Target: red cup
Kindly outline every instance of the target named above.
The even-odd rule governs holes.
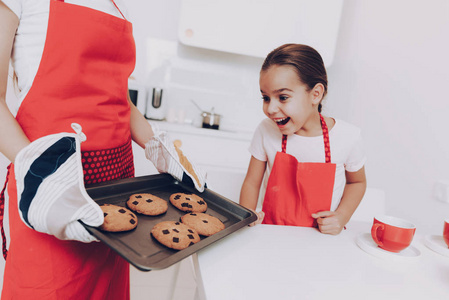
[[[411,243],[413,239],[416,229],[414,224],[405,220],[390,216],[379,216],[374,218],[373,225],[371,230],[371,234],[373,239],[378,246],[383,249],[388,251],[397,253],[407,248]]]
[[[449,247],[449,219],[447,220],[445,220],[443,232],[443,236],[444,240],[448,247]]]

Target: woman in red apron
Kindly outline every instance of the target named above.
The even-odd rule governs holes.
[[[79,224],[78,219],[94,227],[103,223],[103,214],[100,208],[86,193],[84,185],[135,176],[131,140],[146,149],[146,154],[160,172],[170,173],[179,180],[190,182],[201,192],[205,187],[205,175],[189,162],[191,170],[182,165],[173,144],[163,132],[154,133],[151,126],[131,102],[128,95],[128,79],[134,68],[136,51],[131,26],[113,0],[104,0],[86,3],[102,10],[55,0],[28,1],[25,5],[25,0],[0,0],[0,7],[0,107],[0,150],[13,164],[8,167],[9,222],[11,241],[7,252],[3,226],[4,188],[0,195],[0,225],[3,242],[3,255],[6,259],[1,299],[129,299],[129,264],[103,243],[91,242],[95,239]],[[19,85],[23,77],[32,82],[27,93],[27,85],[21,86],[26,95],[15,118],[5,104],[6,85],[11,51],[19,70]],[[33,68],[22,63],[29,53],[35,60],[40,36],[44,42],[42,57],[38,56],[39,65],[35,77],[28,75]],[[49,4],[48,20],[43,21],[46,15],[44,4]]]
[[[335,141],[330,139],[330,131],[335,125],[335,120],[321,115],[321,102],[327,91],[327,76],[321,56],[311,47],[295,44],[286,44],[272,51],[265,60],[260,75],[260,85],[263,101],[263,110],[268,119],[263,121],[257,129],[250,149],[252,156],[247,175],[242,187],[240,203],[249,208],[255,210],[258,200],[260,187],[268,164],[269,175],[262,210],[256,223],[283,225],[317,227],[322,233],[338,234],[349,220],[362,198],[366,187],[366,180],[363,166],[365,158],[362,154],[354,166],[355,171],[346,169],[346,180],[343,194],[336,211],[331,211],[334,195],[334,186],[336,182],[336,163],[332,162],[330,143],[344,143],[344,141]],[[289,151],[289,138],[309,140],[311,145],[321,145],[310,150],[315,153],[297,154],[296,148]],[[353,155],[352,146],[348,144],[348,156]],[[347,138],[349,142],[356,139]],[[342,157],[341,151],[336,152]],[[298,156],[287,154],[291,152]],[[345,159],[351,161],[350,157]],[[304,153],[310,149],[305,149]]]
[[[2,124],[8,125],[11,147],[6,150],[2,146],[2,151],[12,162],[19,149],[39,138],[62,132],[72,132],[71,123],[80,123],[87,138],[81,147],[85,184],[135,176],[131,144],[132,121],[137,110],[129,104],[127,82],[135,64],[135,46],[132,34],[132,25],[125,19],[86,7],[70,4],[63,1],[50,0],[50,9],[45,46],[38,70],[31,88],[20,106],[15,124],[11,115],[7,115],[3,106],[1,112]],[[14,169],[13,165],[9,168],[8,181],[10,232],[11,239],[5,268],[2,299],[129,299],[129,264],[103,243],[83,243],[75,241],[65,241],[30,229],[19,219]],[[6,31],[13,34],[18,23],[7,11],[1,2],[2,20],[8,20]],[[140,138],[148,140],[152,133],[147,122],[139,122],[144,125]],[[4,74],[5,51],[1,51],[2,77]],[[11,51],[12,39],[5,44]],[[5,244],[3,248],[6,257]]]

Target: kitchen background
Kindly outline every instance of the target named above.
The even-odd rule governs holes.
[[[440,200],[449,201],[449,149],[447,117],[449,112],[448,93],[446,89],[449,83],[449,2],[445,0],[418,1],[400,0],[361,1],[345,0],[342,4],[332,63],[328,66],[329,92],[324,104],[326,114],[354,123],[362,129],[368,160],[366,167],[368,186],[386,191],[386,213],[414,221],[420,230],[438,233],[442,230],[443,219],[449,218],[449,203]],[[184,107],[186,115],[199,113],[189,100],[194,98],[205,110],[215,106],[215,111],[223,115],[223,127],[244,131],[252,131],[263,117],[258,85],[258,73],[263,59],[255,57],[187,46],[179,42],[178,30],[183,1],[150,1],[128,0],[129,12],[135,25],[139,59],[135,77],[144,80],[148,69],[156,58],[145,54],[153,51],[148,47],[155,38],[176,44],[176,49],[161,51],[169,55],[174,54],[188,66],[182,79],[204,93],[178,93],[176,101],[178,107]],[[258,24],[262,30],[268,24],[277,26],[289,18],[261,18],[247,13],[244,24]],[[324,28],[332,15],[326,19],[326,6],[322,4],[321,9],[311,10],[312,18],[319,19]],[[229,27],[240,20],[229,17]],[[288,6],[279,8],[286,13],[291,10]],[[248,1],[254,5],[268,1]],[[249,38],[248,43],[256,45],[257,41]],[[237,11],[240,5],[231,3]]]
[[[325,114],[353,123],[362,129],[368,160],[366,167],[368,186],[385,191],[387,213],[413,221],[419,230],[440,234],[444,218],[449,218],[449,147],[447,118],[449,111],[447,88],[449,84],[449,2],[445,0],[389,0],[367,1],[345,0],[328,2],[332,9],[318,0],[319,6],[300,16],[318,24],[327,31],[322,48],[328,69],[329,91],[324,103]],[[217,36],[208,36],[200,48],[186,44],[196,32],[184,27],[187,1],[125,0],[134,29],[137,46],[137,62],[133,83],[147,88],[160,87],[164,89],[162,113],[169,122],[159,122],[161,127],[186,135],[192,133],[215,142],[225,141],[222,151],[242,156],[236,167],[241,175],[245,170],[248,154],[246,149],[254,129],[263,117],[258,82],[258,73],[263,60],[258,45],[270,36],[269,28],[291,21],[290,17],[281,18],[279,13],[293,13],[286,1],[276,1],[279,11],[273,12],[274,18],[262,18],[256,14],[241,14],[237,16],[225,16],[229,12],[241,12],[240,7],[259,9],[271,2],[267,0],[229,1],[220,10],[227,24],[209,28],[217,31]],[[203,110],[213,110],[222,116],[219,131],[200,129],[200,112],[192,100]],[[205,10],[202,17],[207,18],[207,9],[213,9],[213,4],[219,6],[221,1],[191,1],[204,4],[195,8]],[[246,31],[241,26],[248,26],[258,36],[245,36],[231,42],[226,40]],[[1,178],[5,178],[7,161],[1,156]],[[14,108],[14,94],[10,88],[7,97],[8,103]],[[206,154],[209,161],[220,155],[220,151]],[[222,49],[215,49],[217,41],[224,42]],[[233,185],[232,195],[238,195],[239,189]]]

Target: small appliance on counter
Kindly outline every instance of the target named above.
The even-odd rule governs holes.
[[[145,114],[146,119],[162,121],[166,119],[167,111],[167,103],[168,103],[171,78],[171,74],[172,70],[170,61],[164,61],[159,67],[155,69],[149,74],[148,81],[148,89],[147,104]]]
[[[152,92],[148,95],[148,99],[146,107],[145,116],[147,119],[156,120],[164,120],[166,116],[167,110],[166,100],[165,93],[164,89],[160,87],[153,87]]]
[[[150,88],[132,79],[128,80],[128,91],[132,102],[138,109],[147,119],[156,120],[165,120],[166,115],[167,111],[166,104],[166,94],[163,88],[157,87]]]

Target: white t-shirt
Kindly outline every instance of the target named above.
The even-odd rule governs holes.
[[[333,212],[338,207],[345,187],[346,182],[345,171],[352,172],[356,172],[362,168],[366,162],[366,158],[362,142],[360,129],[346,122],[337,119],[335,124],[329,133],[331,156],[331,162],[336,164],[336,171],[331,209]],[[268,178],[271,172],[276,153],[282,151],[281,147],[282,143],[282,134],[275,123],[269,119],[264,119],[257,128],[254,134],[249,150],[252,156],[258,160],[267,162],[267,170],[265,176],[263,192],[267,187]],[[325,156],[323,136],[309,137],[305,137],[294,134],[287,137],[287,142],[286,153],[296,157],[299,162],[320,162],[325,163]]]
[[[18,107],[25,97],[32,85],[40,63],[43,52],[46,37],[49,15],[50,2],[55,0],[0,0],[14,12],[19,18],[19,25],[15,37],[12,55],[12,65],[18,78],[18,87],[20,91],[18,97],[20,103],[16,106]],[[116,17],[123,18],[111,0],[65,0],[66,3],[74,4],[84,6],[110,14]],[[122,0],[115,0],[115,2],[123,14],[128,18],[126,10]]]

